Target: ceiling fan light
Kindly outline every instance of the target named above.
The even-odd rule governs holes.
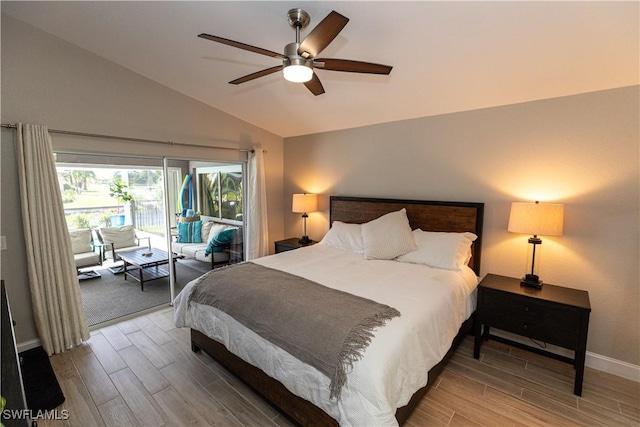
[[[285,79],[291,82],[298,83],[302,83],[307,82],[311,80],[313,76],[313,70],[309,67],[305,65],[297,65],[293,64],[295,65],[290,65],[283,68],[283,74]]]

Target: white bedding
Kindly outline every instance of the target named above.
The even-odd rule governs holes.
[[[176,326],[191,327],[224,344],[230,351],[284,384],[291,392],[308,400],[339,421],[341,426],[397,426],[395,410],[407,404],[411,396],[427,383],[428,371],[444,357],[461,325],[475,310],[475,290],[478,280],[472,270],[466,267],[460,271],[442,270],[421,265],[382,260],[365,260],[361,254],[319,244],[254,260],[257,264],[289,272],[316,282],[395,307],[402,315],[376,331],[374,339],[366,350],[363,358],[354,364],[338,401],[329,399],[329,378],[270,343],[217,309],[195,303],[187,303],[194,282],[189,283],[174,301]]]

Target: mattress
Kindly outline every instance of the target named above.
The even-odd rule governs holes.
[[[462,324],[475,311],[475,291],[478,281],[473,271],[466,267],[458,271],[438,269],[422,265],[383,260],[365,260],[361,254],[317,244],[312,246],[252,260],[257,264],[291,273],[330,287],[354,294],[396,308],[402,314],[375,331],[375,337],[365,351],[361,360],[355,362],[339,399],[329,399],[329,378],[256,334],[226,314],[212,307],[187,302],[195,281],[188,284],[174,301],[176,326],[193,328],[224,344],[228,350],[279,381],[293,393],[313,403],[335,419],[343,426],[396,426],[395,411],[408,403],[412,395],[427,384],[429,370],[443,358]]]

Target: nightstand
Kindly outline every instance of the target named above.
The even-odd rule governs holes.
[[[589,318],[591,310],[588,292],[545,283],[542,289],[536,289],[520,286],[520,279],[491,274],[487,274],[479,284],[475,325],[474,356],[478,360],[482,341],[490,338],[520,348],[532,351],[574,365],[575,372],[574,394],[581,397]],[[573,359],[490,334],[490,326],[536,340],[566,348],[575,351]]]
[[[312,240],[312,241],[308,243],[300,243],[298,238],[291,238],[275,242],[275,253],[279,253],[300,248],[303,247],[312,245],[318,243]]]

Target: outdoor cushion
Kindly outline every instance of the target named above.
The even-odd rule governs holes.
[[[98,265],[101,263],[100,257],[100,253],[94,252],[85,252],[87,253],[75,254],[74,259],[76,268],[80,268]]]
[[[93,238],[92,234],[91,229],[74,229],[69,231],[72,248],[74,254],[80,254],[94,251],[91,242]]]
[[[198,244],[190,243],[182,243],[172,242],[172,250],[177,253],[186,257],[195,259],[199,261],[210,263],[212,262],[217,263],[225,262],[229,260],[229,254],[225,252],[216,252],[209,255],[205,255],[205,251],[207,244],[203,243]]]
[[[201,242],[207,242],[209,238],[210,231],[215,222],[211,221],[202,221],[201,232]]]
[[[67,232],[69,232],[74,258],[75,265],[77,269],[98,265],[100,265],[102,261],[102,257],[101,252],[94,251],[93,240],[93,235],[91,229],[72,229]]]
[[[126,226],[114,227],[104,227],[99,230],[105,242],[113,243],[113,247],[116,249],[128,247],[137,246],[136,239],[135,230],[132,225],[124,225]]]

